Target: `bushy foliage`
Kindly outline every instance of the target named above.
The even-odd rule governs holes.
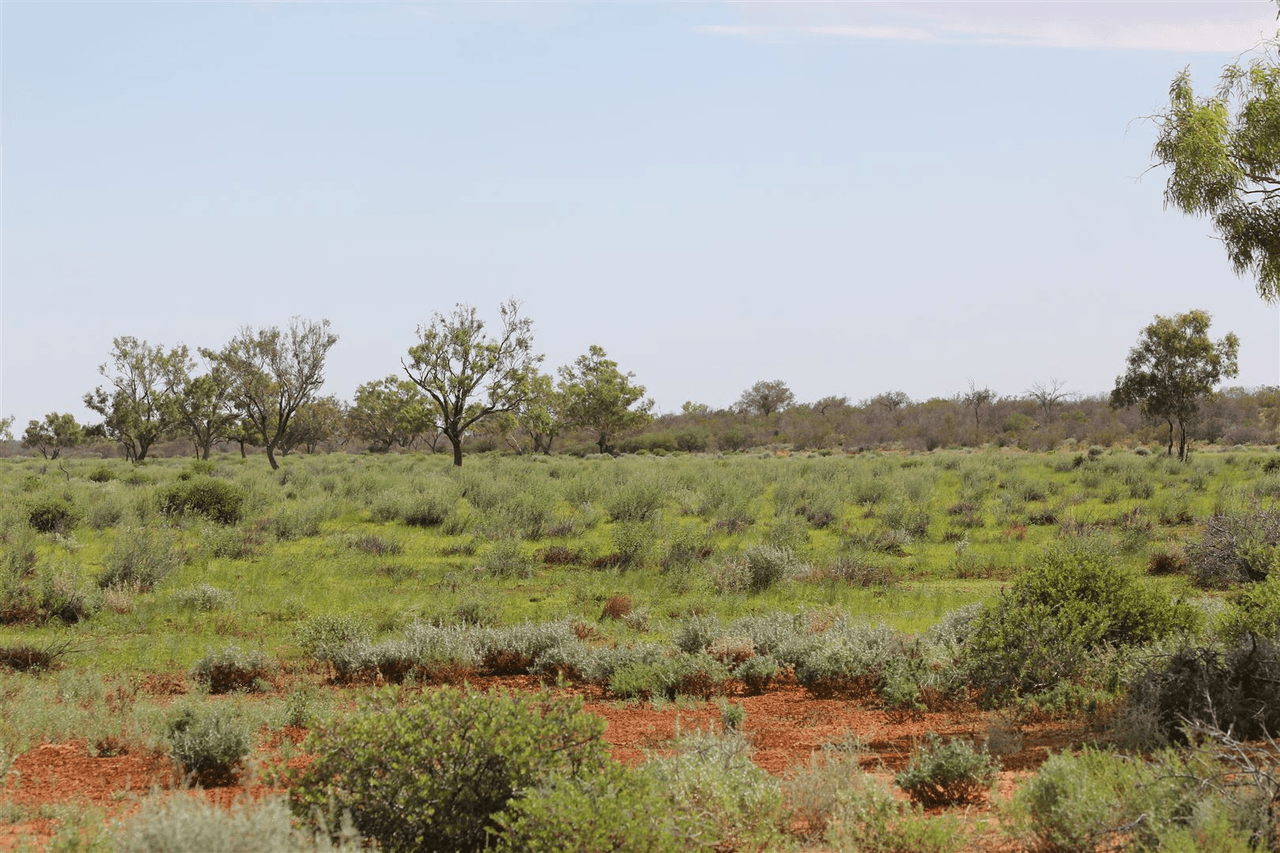
[[[185,772],[200,784],[208,786],[228,784],[236,780],[243,759],[250,753],[250,735],[248,729],[229,709],[219,706],[198,707],[187,705],[178,710],[167,722],[166,737],[170,745],[172,757]]]
[[[244,489],[233,482],[208,476],[197,476],[187,480],[180,480],[159,492],[159,505],[161,513],[167,516],[200,515],[224,526],[238,523],[243,517],[246,495]]]
[[[244,652],[236,646],[231,645],[217,651],[211,650],[194,665],[191,674],[193,680],[205,686],[210,694],[221,694],[233,692],[260,692],[270,688],[269,680],[275,675],[277,667],[274,661],[259,651]]]
[[[386,851],[474,851],[484,849],[496,815],[524,792],[533,790],[557,775],[572,777],[600,773],[607,759],[602,719],[583,712],[580,700],[548,694],[477,693],[443,688],[416,696],[385,689],[363,699],[355,710],[314,731],[302,748],[317,757],[306,769],[287,768],[282,771],[296,813],[305,816],[315,807],[349,809],[357,831]]]
[[[27,513],[28,522],[33,529],[42,533],[54,533],[67,534],[78,520],[78,511],[70,499],[60,496],[45,496],[31,505]]]
[[[806,649],[795,665],[795,679],[816,697],[844,696],[849,697],[865,696],[876,690],[882,674],[892,659],[905,653],[902,637],[886,626],[874,627],[854,624],[832,626],[816,637],[814,643]]]
[[[783,811],[782,795],[778,782],[752,761],[750,744],[741,734],[692,733],[678,737],[672,753],[651,755],[644,768],[667,794],[672,809],[682,812],[689,825],[700,827],[699,837],[689,839],[689,845],[709,850],[770,851],[778,848],[782,839],[778,829]]]
[[[1280,508],[1254,506],[1250,510],[1237,513],[1215,514],[1205,520],[1203,538],[1187,547],[1186,556],[1196,584],[1209,589],[1225,589],[1241,584],[1264,580],[1280,562]]]
[[[957,738],[944,742],[934,733],[930,731],[926,741],[915,749],[907,767],[894,777],[896,784],[909,794],[912,800],[927,806],[949,805],[977,802],[983,798],[996,778],[998,767],[990,755],[975,748],[969,741]]]
[[[178,794],[148,798],[135,813],[120,823],[111,833],[117,853],[242,853],[246,851],[287,851],[291,853],[325,852],[360,849],[360,838],[351,827],[339,832],[338,842],[332,843],[327,832],[321,837],[293,829],[288,803],[281,797],[270,797],[259,800],[237,800],[226,808],[202,797]]]
[[[100,587],[130,587],[142,591],[149,591],[181,564],[181,559],[171,538],[163,533],[142,529],[123,531],[104,561],[104,570],[97,580]]]
[[[1195,628],[1200,620],[1198,612],[1188,605],[1174,603],[1163,592],[1142,585],[1137,575],[1120,567],[1104,543],[1088,539],[1069,540],[1047,551],[1037,564],[1027,569],[997,601],[983,610],[965,644],[972,681],[989,703],[1003,702],[1014,696],[1042,692],[1078,675],[1087,666],[1089,655],[1102,647],[1140,645]]]
[[[78,568],[62,565],[45,565],[31,572],[6,571],[0,574],[0,624],[40,624],[56,619],[68,624],[76,623],[93,615],[101,607],[102,597],[83,576]]]
[[[1241,590],[1229,607],[1221,616],[1217,628],[1227,643],[1234,645],[1246,639],[1249,633],[1271,639],[1280,639],[1280,572]]]
[[[683,695],[707,699],[721,695],[727,691],[731,677],[730,669],[720,661],[704,653],[663,656],[648,660],[636,660],[623,664],[612,671],[608,679],[608,690],[612,695],[625,699],[650,699],[657,698],[671,700]]]
[[[800,574],[803,569],[803,564],[789,547],[767,544],[759,544],[748,547],[743,553],[742,560],[746,568],[748,590],[752,592],[760,592],[770,588],[781,581]]]
[[[538,568],[536,559],[522,550],[519,539],[504,539],[494,543],[488,551],[479,559],[478,566],[483,572],[492,577],[501,579],[530,578]]]
[[[1237,646],[1227,651],[1201,646],[1185,646],[1166,658],[1158,658],[1131,683],[1128,700],[1133,710],[1150,715],[1157,739],[1185,743],[1184,726],[1188,723],[1211,724],[1248,740],[1280,732],[1280,641],[1246,635]]]

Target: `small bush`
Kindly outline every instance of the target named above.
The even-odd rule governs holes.
[[[483,851],[498,823],[494,818],[526,791],[534,791],[554,777],[588,777],[602,772],[608,758],[601,719],[582,711],[580,700],[548,694],[477,693],[444,687],[411,698],[387,689],[362,699],[355,711],[313,731],[302,748],[317,757],[307,768],[283,768],[280,775],[289,789],[294,812],[305,817],[315,808],[349,809],[356,829],[389,853],[404,851]]]
[[[206,476],[197,476],[188,480],[176,482],[159,493],[159,505],[161,513],[167,516],[200,515],[222,525],[236,524],[242,519],[246,497],[244,489],[229,481]]]
[[[1246,512],[1214,515],[1205,520],[1203,539],[1187,547],[1187,557],[1196,585],[1210,589],[1225,589],[1241,584],[1264,580],[1280,562],[1280,508],[1255,507]]]
[[[623,618],[632,612],[633,605],[630,597],[623,595],[618,595],[610,598],[605,604],[601,614],[601,620],[607,619],[611,619],[615,620]]]
[[[766,692],[773,681],[781,673],[781,667],[775,659],[767,655],[756,655],[744,661],[735,668],[732,673],[734,678],[741,681],[749,695],[761,695]]]
[[[166,734],[173,758],[186,773],[202,785],[211,786],[232,784],[238,775],[241,764],[250,751],[250,737],[248,729],[225,708],[216,706],[201,708],[187,706],[178,711],[167,723]]]
[[[1185,742],[1184,725],[1188,723],[1210,724],[1231,731],[1241,739],[1255,739],[1280,731],[1280,642],[1247,635],[1239,646],[1225,653],[1209,647],[1185,647],[1164,659],[1159,659],[1136,677],[1129,690],[1128,701],[1134,708],[1146,710],[1155,727],[1155,736],[1167,742]]]
[[[71,501],[63,497],[47,497],[32,505],[27,514],[28,522],[32,528],[42,533],[68,534],[78,519],[78,513]]]
[[[277,668],[273,661],[260,652],[242,652],[238,647],[230,646],[216,652],[210,651],[194,665],[191,674],[193,680],[206,686],[210,694],[223,694],[233,692],[261,692],[269,687],[268,680],[274,676]]]
[[[38,646],[23,642],[0,646],[0,667],[17,672],[41,672],[50,670],[60,666],[59,660],[71,650],[70,641]]]
[[[798,575],[803,571],[804,565],[789,547],[766,544],[749,546],[744,552],[742,560],[746,568],[748,589],[752,592],[763,592],[781,581]]]
[[[909,794],[912,800],[926,806],[953,805],[959,803],[973,803],[982,799],[996,778],[998,768],[991,756],[975,749],[967,740],[957,739],[944,743],[931,731],[926,742],[915,750],[907,767],[894,777],[896,784]]]
[[[173,593],[173,601],[180,606],[202,612],[207,612],[230,607],[234,600],[233,594],[225,590],[219,589],[206,583],[202,583]]]
[[[522,551],[519,539],[506,539],[495,543],[491,548],[480,560],[478,565],[483,572],[491,577],[502,579],[525,579],[533,576],[537,567],[536,560]]]
[[[156,796],[143,801],[137,812],[120,823],[113,831],[114,849],[120,853],[242,853],[246,851],[288,851],[302,853],[360,849],[360,839],[351,827],[341,834],[336,846],[330,843],[327,836],[320,842],[303,831],[294,830],[287,803],[281,796],[256,800],[238,799],[226,808],[199,796],[176,795]]]
[[[104,465],[101,465],[94,469],[87,475],[87,479],[92,482],[99,483],[106,483],[117,478],[117,474],[110,468]]]
[[[165,535],[142,529],[124,531],[104,561],[104,572],[97,578],[100,588],[117,587],[134,587],[141,591],[149,591],[181,564],[181,560],[175,550],[173,540]]]
[[[348,546],[353,550],[378,557],[396,556],[404,553],[404,545],[400,542],[374,534],[369,534],[349,540]]]

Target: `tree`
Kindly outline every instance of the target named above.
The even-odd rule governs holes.
[[[625,433],[641,428],[651,420],[652,400],[644,399],[645,387],[633,383],[634,373],[620,373],[616,363],[606,357],[606,351],[597,345],[591,345],[587,354],[578,357],[573,365],[559,368],[565,395],[565,417],[572,425],[591,430],[601,454],[612,452],[612,442]]]
[[[1179,436],[1178,459],[1186,461],[1186,425],[1196,415],[1201,401],[1221,379],[1235,377],[1238,371],[1237,365],[1238,339],[1231,332],[1215,343],[1207,337],[1211,316],[1203,310],[1195,310],[1170,318],[1157,315],[1154,322],[1144,329],[1136,346],[1129,352],[1127,373],[1117,379],[1109,401],[1114,409],[1139,404],[1143,415],[1149,418],[1167,420],[1169,427],[1168,454],[1172,456],[1176,423]]]
[[[0,441],[9,441],[13,440],[12,427],[16,416],[11,415],[6,417],[0,418]]]
[[[233,398],[246,426],[261,440],[273,470],[279,467],[275,452],[287,435],[290,423],[300,407],[311,401],[323,383],[324,362],[328,352],[337,341],[339,336],[331,332],[329,320],[312,321],[294,317],[284,331],[275,326],[258,330],[246,326],[220,351],[201,350],[202,354],[221,365],[229,382]]]
[[[767,418],[774,413],[783,410],[794,402],[794,394],[782,380],[759,381],[743,392],[735,406],[741,411]]]
[[[1045,425],[1051,423],[1053,419],[1053,409],[1060,402],[1071,400],[1077,396],[1075,392],[1065,390],[1066,381],[1058,378],[1052,378],[1046,382],[1035,382],[1026,392],[1039,406],[1043,414]]]
[[[496,337],[488,337],[474,307],[458,303],[450,315],[435,314],[429,324],[417,327],[419,342],[409,349],[409,363],[401,362],[408,377],[430,397],[439,413],[439,428],[452,444],[455,466],[461,466],[463,440],[467,432],[480,421],[493,415],[518,411],[529,394],[530,384],[543,357],[532,352],[532,321],[519,316],[520,302],[511,299],[499,306],[501,329]]]
[[[973,411],[975,422],[975,437],[981,428],[981,411],[984,406],[989,406],[995,399],[995,394],[988,387],[978,388],[971,378],[968,382],[968,390],[961,398],[962,404]]]
[[[386,452],[396,446],[411,448],[419,438],[437,431],[430,405],[431,401],[413,381],[391,374],[383,379],[363,384],[356,389],[354,402],[347,413],[349,428],[352,433],[369,444],[369,450],[378,453]]]
[[[309,400],[299,407],[278,447],[283,456],[300,447],[307,453],[314,453],[319,443],[336,440],[339,444],[346,443],[343,434],[347,418],[347,405],[334,395]]]
[[[110,369],[106,362],[98,370],[114,386],[111,391],[100,386],[84,396],[85,406],[103,416],[102,428],[105,436],[122,444],[127,459],[136,462],[143,462],[151,445],[170,429],[179,415],[177,403],[183,378],[189,370],[190,361],[186,345],[174,347],[166,353],[162,345],[153,346],[130,336],[113,338]]]
[[[868,406],[874,405],[883,408],[889,412],[894,412],[905,406],[910,405],[911,401],[910,397],[904,392],[899,390],[891,390],[877,395],[866,401],[863,405]]]
[[[1174,78],[1169,90],[1169,109],[1150,118],[1159,129],[1152,156],[1157,165],[1171,167],[1164,201],[1190,215],[1205,215],[1211,218],[1237,275],[1254,275],[1259,294],[1267,301],[1280,300],[1280,67],[1275,59],[1280,40],[1267,43],[1264,55],[1242,65],[1239,61],[1224,68],[1217,94],[1207,97],[1195,95],[1187,68]]]
[[[529,434],[535,453],[550,454],[553,441],[565,427],[564,412],[566,401],[566,393],[562,385],[559,389],[554,385],[552,377],[546,374],[537,373],[533,376],[530,386],[530,392],[525,404],[518,416],[518,424]]]
[[[22,447],[37,449],[45,459],[57,459],[62,451],[76,446],[83,441],[83,430],[72,414],[47,413],[42,421],[30,420],[22,438]]]
[[[240,419],[233,405],[233,389],[225,369],[217,361],[211,361],[207,373],[195,377],[185,373],[174,383],[179,389],[176,399],[176,415],[173,426],[192,440],[199,458],[207,460],[215,443],[233,437]]]

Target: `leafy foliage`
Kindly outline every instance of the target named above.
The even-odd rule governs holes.
[[[229,481],[207,476],[177,481],[159,493],[159,511],[168,516],[200,515],[222,525],[236,524],[242,519],[247,495],[243,488]]]
[[[198,707],[186,706],[177,711],[169,720],[166,727],[166,737],[170,744],[172,756],[185,771],[201,784],[209,786],[231,783],[236,778],[241,762],[250,752],[250,736],[248,730],[229,709],[219,706]]]
[[[317,757],[306,769],[283,769],[295,812],[303,815],[334,802],[340,808],[350,810],[356,828],[386,851],[472,851],[484,849],[496,815],[527,790],[532,790],[557,775],[571,777],[599,773],[607,758],[602,719],[582,712],[580,700],[538,694],[480,693],[443,688],[411,698],[386,689],[362,700],[356,710],[313,732],[303,748]]]
[[[943,743],[935,733],[930,732],[927,740],[914,751],[907,767],[895,777],[895,782],[915,801],[927,806],[947,805],[975,802],[981,799],[994,781],[998,768],[991,756],[974,748],[969,741],[957,738]]]

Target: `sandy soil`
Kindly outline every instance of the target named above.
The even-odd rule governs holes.
[[[744,730],[754,746],[756,763],[769,772],[781,776],[827,742],[853,731],[868,748],[863,767],[888,779],[905,766],[914,745],[932,731],[944,737],[965,737],[983,743],[998,719],[969,706],[942,713],[923,713],[905,718],[852,700],[812,698],[799,686],[783,685],[760,696],[728,697],[745,708]],[[183,792],[179,777],[165,756],[130,748],[128,744],[92,744],[75,742],[39,745],[17,758],[0,796],[0,804],[28,807],[27,814],[46,804],[103,809],[113,817],[124,817],[137,807],[138,800],[156,788],[180,795],[203,796],[224,804],[243,796],[257,797],[272,791],[250,777],[233,786]],[[641,762],[648,751],[663,749],[678,730],[719,729],[721,713],[713,703],[673,703],[657,709],[648,704],[607,701],[598,691],[580,690],[588,710],[607,720],[606,738],[617,761]],[[1004,728],[1000,797],[1007,797],[1015,784],[1033,772],[1048,755],[1090,739],[1079,725],[1048,722],[1022,725],[1016,733]],[[1017,850],[998,834],[991,802],[953,810],[971,829],[969,850]],[[54,821],[42,819],[0,825],[0,851],[31,846],[41,850],[58,829]],[[299,744],[307,732],[292,728],[263,733],[262,745],[251,764],[277,763],[284,738]],[[520,689],[537,689],[539,683],[532,677],[472,678],[472,687],[483,690],[497,685]],[[179,675],[175,681],[157,679],[152,692],[162,696],[181,691]],[[104,748],[124,754],[96,757]]]

